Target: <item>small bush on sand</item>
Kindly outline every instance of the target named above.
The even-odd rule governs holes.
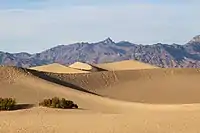
[[[9,98],[0,98],[0,111],[13,110],[14,110],[15,106],[16,106],[16,102],[15,99]]]
[[[65,98],[60,99],[57,97],[55,97],[51,99],[44,99],[41,103],[40,101],[39,106],[49,107],[52,108],[56,108],[69,109],[78,108],[78,105],[76,104],[72,101],[64,99]]]

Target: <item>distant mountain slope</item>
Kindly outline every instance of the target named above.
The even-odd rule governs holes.
[[[67,45],[61,45],[33,55],[26,53],[22,53],[12,54],[8,53],[0,52],[0,64],[7,65],[12,65],[16,66],[27,67],[48,64],[54,63],[67,64],[71,64],[78,61],[82,62],[91,63],[102,63],[119,61],[132,59],[147,63],[161,67],[186,67],[195,68],[200,67],[200,36],[196,36],[190,41],[186,44],[182,45],[175,44],[171,45],[165,44],[160,44],[160,43],[152,45],[139,45],[124,41],[116,43],[109,38],[103,41],[95,43],[78,43]]]

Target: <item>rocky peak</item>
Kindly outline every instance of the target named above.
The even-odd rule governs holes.
[[[190,39],[189,43],[200,43],[200,35],[195,36],[191,41]]]
[[[104,40],[99,43],[110,44],[116,43],[112,40],[112,39],[108,37],[109,38],[107,38]]]

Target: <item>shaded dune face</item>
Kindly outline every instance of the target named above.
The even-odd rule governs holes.
[[[71,75],[62,74],[46,73],[50,76],[66,82],[69,82],[86,90],[99,95],[106,97],[122,100],[134,102],[154,104],[185,104],[200,103],[200,87],[199,89],[200,83],[200,73],[199,69],[151,69],[147,70],[140,70],[118,71],[110,71],[93,73],[83,74],[69,74]]]

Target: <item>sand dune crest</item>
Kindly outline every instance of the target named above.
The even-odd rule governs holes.
[[[87,73],[87,71],[84,71],[76,69],[62,65],[57,63],[52,63],[54,64],[40,66],[36,67],[29,68],[31,69],[39,71],[47,72],[60,73]]]
[[[76,62],[72,64],[68,66],[68,67],[81,70],[91,71],[93,68],[92,66],[86,63],[78,62]]]

